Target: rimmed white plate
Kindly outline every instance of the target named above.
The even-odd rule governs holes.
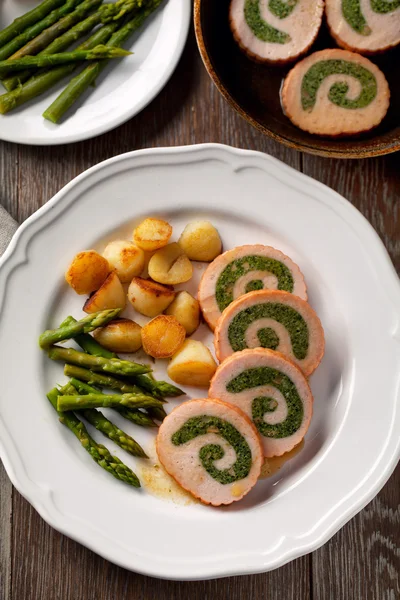
[[[49,524],[110,560],[129,569],[164,578],[195,579],[268,571],[319,547],[374,496],[389,477],[399,458],[399,398],[400,350],[399,327],[400,285],[388,256],[376,233],[358,211],[336,193],[267,155],[209,144],[200,146],[139,151],[119,156],[97,165],[75,179],[20,227],[0,265],[0,326],[1,352],[0,439],[1,455],[12,482]],[[242,502],[218,510],[195,503],[186,505],[155,496],[150,489],[134,490],[103,473],[59,422],[44,395],[48,389],[63,378],[61,366],[48,360],[36,345],[40,331],[56,324],[69,313],[79,316],[82,302],[63,282],[63,272],[74,253],[87,247],[102,248],[107,239],[121,235],[129,236],[135,223],[146,215],[159,215],[172,222],[177,237],[187,220],[200,216],[210,219],[219,228],[225,248],[245,243],[263,242],[280,248],[299,264],[308,282],[310,301],[324,324],[327,343],[326,354],[312,381],[316,410],[302,450],[272,477],[261,481]],[[125,422],[125,426],[148,448],[154,435]],[[114,446],[112,450],[141,473],[139,463]],[[210,344],[212,335],[203,327],[196,335]]]
[[[0,139],[7,141],[33,145],[56,145],[81,141],[104,133],[120,125],[137,114],[155,98],[170,78],[182,53],[189,30],[191,8],[189,0],[167,0],[162,6],[146,23],[142,30],[136,33],[125,46],[135,53],[116,64],[108,66],[98,80],[96,86],[83,96],[77,108],[73,107],[66,118],[56,126],[43,118],[42,114],[64,88],[70,79],[65,79],[46,93],[5,115],[0,115]],[[32,8],[32,2],[28,0],[5,0],[0,7],[0,28],[4,27],[21,14]],[[6,92],[0,85],[0,93]]]

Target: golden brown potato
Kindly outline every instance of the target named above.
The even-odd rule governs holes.
[[[203,387],[208,387],[217,367],[216,363],[210,351],[202,342],[188,339],[184,343],[172,358],[169,364],[167,371],[169,377],[178,384],[185,385]]]
[[[155,358],[169,358],[175,353],[184,342],[186,333],[184,328],[174,316],[159,315],[142,328],[142,343],[144,351],[149,355]]]
[[[187,335],[191,335],[198,327],[200,322],[200,309],[199,302],[190,294],[186,291],[178,292],[174,300],[170,305],[165,312],[168,315],[174,316],[184,327]]]
[[[128,290],[128,298],[135,310],[144,315],[150,317],[154,317],[163,312],[171,303],[174,299],[175,295],[173,289],[163,286],[153,281],[140,278],[135,276],[132,280]]]
[[[187,224],[178,242],[190,260],[210,262],[216,258],[221,253],[222,247],[222,243],[218,232],[212,224],[208,221],[195,221]]]
[[[172,234],[172,228],[170,224],[164,220],[153,218],[147,218],[133,231],[133,239],[137,246],[146,251],[153,251],[163,247],[167,244]]]
[[[192,265],[180,246],[176,243],[172,243],[157,251],[151,258],[148,265],[148,271],[151,278],[156,281],[161,283],[174,285],[188,281],[193,276],[193,269]]]
[[[135,352],[142,346],[141,331],[141,326],[135,322],[129,319],[122,318],[113,320],[103,327],[95,329],[92,336],[105,348],[113,352],[120,353],[128,353]]]
[[[65,275],[66,282],[73,288],[75,292],[81,295],[90,293],[99,289],[105,280],[111,269],[106,259],[93,250],[79,252],[74,258],[69,267]]]
[[[145,264],[145,255],[143,250],[131,242],[122,240],[116,240],[109,243],[106,247],[103,253],[103,257],[108,261],[111,269],[115,270],[121,282],[125,283],[130,282],[133,277],[141,274]]]
[[[125,309],[126,303],[126,296],[121,283],[116,273],[114,271],[109,274],[107,278],[98,290],[88,298],[83,307],[84,312],[88,313],[92,313],[103,310],[117,308]]]

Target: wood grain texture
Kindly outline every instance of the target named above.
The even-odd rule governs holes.
[[[12,485],[0,460],[0,600],[11,600],[11,572],[12,568],[11,553],[12,515],[12,500],[13,492]]]
[[[0,600],[4,589],[10,592],[3,600],[185,600],[393,600],[399,598],[400,548],[399,535],[400,469],[375,500],[318,551],[268,574],[192,583],[167,582],[130,573],[111,564],[49,527],[15,490],[11,499],[11,485],[1,482],[0,495],[0,511],[1,541],[0,562],[2,581],[12,572],[11,583],[0,588]],[[343,162],[302,156],[264,137],[246,123],[228,107],[211,83],[201,63],[192,31],[183,58],[170,81],[157,98],[138,116],[116,130],[92,140],[69,146],[46,148],[0,144],[0,200],[21,222],[76,175],[97,162],[120,153],[144,147],[181,145],[213,141],[266,152],[326,183],[344,195],[358,207],[376,228],[396,264],[400,269],[399,155],[369,161]],[[8,530],[11,534],[11,543],[2,545]],[[12,531],[9,518],[12,501]]]

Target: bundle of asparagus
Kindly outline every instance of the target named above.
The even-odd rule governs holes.
[[[39,6],[22,16],[0,33],[0,80],[8,92],[0,96],[0,113],[5,114],[45,92],[61,80],[71,74],[81,61],[90,61],[89,66],[70,82],[62,93],[43,114],[45,118],[55,123],[59,122],[65,113],[95,81],[110,59],[126,57],[131,53],[120,48],[133,32],[140,28],[152,12],[161,4],[162,0],[119,0],[115,3],[102,4],[103,0],[44,0]],[[98,26],[97,30],[75,50],[65,52],[75,41]]]
[[[64,373],[70,378],[68,383],[62,387],[51,390],[47,397],[59,415],[60,421],[72,431],[97,463],[115,477],[136,487],[140,487],[140,483],[136,475],[118,459],[112,456],[105,447],[97,443],[90,435],[75,411],[98,430],[125,450],[137,457],[147,458],[146,452],[136,441],[96,409],[102,407],[114,409],[123,417],[140,426],[149,427],[157,426],[154,420],[162,421],[166,415],[163,405],[164,397],[181,395],[183,391],[168,382],[156,381],[149,376],[150,367],[121,359],[116,355],[103,348],[90,334],[96,328],[105,325],[119,314],[120,309],[110,309],[89,315],[78,321],[71,316],[67,317],[57,329],[45,331],[39,338],[39,346],[46,351],[51,359],[65,361]],[[72,338],[84,351],[54,345]],[[105,394],[103,389],[116,390],[121,393]]]

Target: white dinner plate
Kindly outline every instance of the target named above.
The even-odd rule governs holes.
[[[78,176],[20,227],[2,260],[0,271],[0,328],[1,350],[0,445],[2,459],[13,483],[50,525],[119,565],[149,575],[174,579],[198,579],[267,571],[319,547],[375,496],[392,472],[399,458],[400,286],[392,264],[378,236],[358,211],[338,194],[267,155],[211,144],[198,146],[137,151],[109,159]],[[176,240],[187,221],[199,217],[211,220],[220,232],[225,249],[247,243],[266,243],[290,255],[303,271],[308,286],[310,302],[320,317],[326,333],[326,355],[311,381],[315,400],[313,418],[302,450],[270,478],[261,480],[244,500],[225,508],[211,508],[178,496],[174,487],[162,490],[154,474],[154,434],[119,418],[117,423],[137,438],[153,456],[147,467],[106,440],[107,446],[151,484],[137,490],[117,481],[97,466],[68,430],[60,424],[45,394],[56,382],[64,382],[61,364],[52,363],[37,345],[40,331],[57,325],[68,313],[80,318],[83,301],[64,282],[63,274],[75,252],[92,247],[101,250],[107,240],[122,236],[129,238],[135,224],[148,215],[157,215],[171,222]],[[203,324],[195,335],[211,347],[212,335]],[[202,267],[198,264],[191,290],[195,291]],[[202,397],[205,392],[191,388],[187,395]],[[165,376],[164,365],[157,364],[156,376]]]
[[[182,53],[189,30],[191,8],[189,0],[164,0],[163,4],[148,20],[145,24],[123,47],[133,51],[133,55],[116,61],[118,64],[108,65],[96,82],[96,86],[84,95],[77,105],[74,105],[65,118],[57,125],[45,120],[41,115],[65,87],[71,78],[64,79],[46,93],[5,115],[0,115],[0,139],[18,143],[36,145],[56,145],[81,141],[104,133],[120,125],[137,114],[157,96],[172,74]],[[32,0],[4,0],[0,5],[0,29],[6,26],[15,18],[32,8]],[[0,93],[5,93],[4,87],[0,85]]]

